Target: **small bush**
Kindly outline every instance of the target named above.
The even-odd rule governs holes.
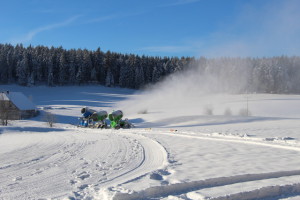
[[[50,126],[48,127],[53,127],[54,123],[56,122],[56,118],[55,115],[50,112],[45,112],[44,115],[44,121]]]
[[[227,116],[232,116],[232,112],[230,108],[228,108],[224,111],[224,115]]]
[[[251,114],[249,110],[245,109],[241,109],[239,112],[239,115],[242,116],[251,116]]]
[[[147,109],[143,109],[139,111],[138,110],[138,114],[148,114],[148,110]]]
[[[205,107],[204,110],[204,114],[207,115],[213,115],[213,107],[209,105]]]

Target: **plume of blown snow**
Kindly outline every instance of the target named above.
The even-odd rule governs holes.
[[[235,63],[225,59],[212,59],[208,61],[204,59],[204,66],[185,71],[181,71],[168,77],[163,81],[142,92],[142,95],[138,94],[128,101],[124,102],[119,107],[129,114],[136,113],[150,113],[158,107],[160,107],[160,111],[171,107],[179,112],[183,112],[184,108],[192,107],[197,112],[204,108],[209,108],[212,114],[216,101],[225,100],[226,96],[216,95],[218,93],[227,92],[235,93],[247,92],[249,81],[250,68],[247,64],[247,60],[237,60]],[[227,23],[228,29],[221,29],[212,35],[213,40],[218,42],[201,47],[201,54],[209,57],[232,56],[236,57],[261,56],[271,56],[270,51],[274,56],[284,54],[291,55],[299,53],[299,36],[300,31],[299,14],[300,3],[296,0],[285,1],[279,0],[266,3],[258,10],[246,5],[240,14],[231,25]],[[234,37],[224,37],[231,35],[231,30],[242,30],[246,30],[238,38]],[[222,112],[227,109],[232,109],[227,107]]]
[[[128,100],[118,105],[125,113],[130,115],[140,113],[146,114],[148,113],[170,111],[176,111],[178,115],[186,113],[191,116],[191,109],[193,114],[198,114],[196,115],[206,114],[208,107],[212,112],[215,104],[219,104],[220,99],[225,102],[227,97],[222,94],[228,89],[223,82],[225,81],[223,77],[219,77],[211,72],[204,72],[199,68],[192,68],[186,71],[181,71],[169,76],[164,80],[138,93]],[[238,85],[246,85],[240,81]]]

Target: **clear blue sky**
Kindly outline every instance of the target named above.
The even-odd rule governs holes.
[[[162,56],[207,56],[211,57],[224,56],[253,56],[300,55],[300,0],[294,0],[156,0],[147,1],[143,0],[1,0],[0,23],[0,43],[9,43],[13,44],[22,43],[27,47],[30,43],[34,46],[40,45],[57,47],[61,46],[67,49],[76,48],[86,48],[90,50],[95,50],[99,47],[104,51],[108,50],[123,53],[132,53],[141,55]]]

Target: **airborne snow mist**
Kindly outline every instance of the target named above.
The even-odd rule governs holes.
[[[254,10],[252,7],[246,6],[242,9],[240,14],[230,26],[224,27],[217,32],[211,35],[211,39],[203,43],[199,43],[200,55],[210,57],[209,62],[204,64],[206,67],[197,67],[183,72],[179,72],[168,77],[164,80],[132,99],[123,103],[122,107],[129,113],[148,112],[159,106],[163,111],[163,107],[172,107],[177,108],[177,114],[182,114],[186,104],[195,104],[194,110],[202,114],[215,114],[215,108],[222,106],[221,112],[225,113],[231,109],[226,103],[226,95],[220,94],[237,93],[241,94],[241,102],[246,102],[248,92],[266,92],[273,93],[275,88],[275,92],[281,92],[285,90],[289,87],[289,81],[291,80],[296,84],[298,78],[294,75],[298,72],[291,72],[288,78],[285,77],[288,72],[282,72],[283,69],[287,71],[287,64],[283,62],[283,64],[273,67],[274,63],[281,62],[279,58],[274,60],[264,58],[258,61],[262,67],[260,68],[256,67],[248,56],[268,56],[297,55],[300,51],[299,46],[300,42],[299,37],[300,32],[299,13],[298,11],[300,6],[299,1],[294,0],[286,1],[277,0],[263,5],[259,10]],[[277,76],[282,76],[283,83],[272,79]],[[228,57],[237,57],[233,62]],[[270,81],[263,86],[263,80]],[[203,59],[203,62],[207,62],[208,59]],[[299,89],[288,91],[295,92]],[[252,27],[260,27],[258,30]],[[245,57],[239,60],[239,56]],[[234,36],[241,32],[238,37]],[[223,55],[223,60],[219,57]]]
[[[221,71],[217,73],[213,71],[217,66],[222,65],[221,60],[206,64],[204,68],[200,67],[191,68],[185,71],[181,71],[171,75],[162,81],[141,92],[142,95],[138,94],[127,101],[121,103],[118,107],[122,108],[126,113],[131,114],[153,112],[164,112],[164,108],[174,108],[174,113],[168,113],[168,114],[177,116],[178,115],[183,115],[186,113],[190,113],[191,105],[194,105],[193,110],[199,115],[203,115],[224,114],[225,111],[229,109],[226,104],[226,93],[238,93],[242,89],[247,87],[247,81],[246,74],[234,73],[240,75],[239,77],[228,77],[227,74]],[[216,107],[219,109],[218,113],[214,113]],[[243,95],[241,100],[246,100]],[[223,63],[225,70],[227,65]]]

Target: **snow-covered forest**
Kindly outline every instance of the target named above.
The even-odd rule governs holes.
[[[208,76],[218,80],[222,90],[238,93],[251,92],[278,93],[300,93],[300,57],[296,56],[290,57],[284,56],[265,58],[208,58],[202,57],[198,58],[190,57],[155,57],[116,53],[108,51],[104,52],[99,48],[94,51],[83,49],[72,49],[68,50],[61,48],[40,46],[32,47],[34,46],[25,47],[21,45],[0,44],[0,84],[9,84],[16,83],[23,86],[42,85],[54,86],[71,85],[98,84],[112,87],[117,86],[127,88],[133,88],[137,89],[149,84],[158,82],[168,75],[185,71],[192,70],[193,74],[201,79]]]

